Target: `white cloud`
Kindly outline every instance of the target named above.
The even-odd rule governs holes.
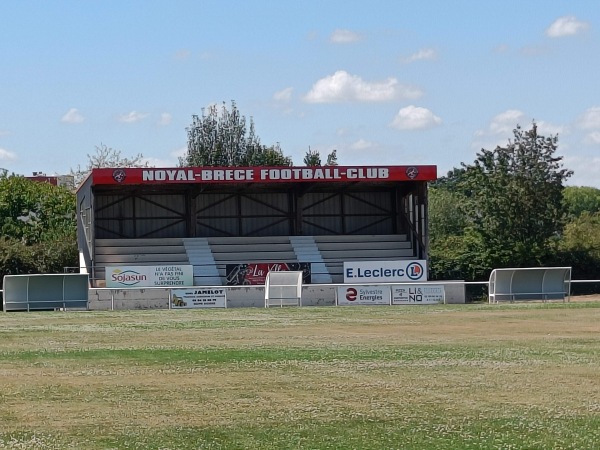
[[[160,117],[157,123],[158,125],[162,126],[166,126],[172,123],[172,115],[168,113],[161,113]]]
[[[589,24],[586,22],[578,20],[575,16],[562,16],[550,25],[546,30],[546,35],[549,37],[554,38],[574,35],[584,31],[589,27]]]
[[[354,150],[365,150],[373,148],[375,145],[374,143],[361,138],[357,141],[353,143],[349,146],[349,149]]]
[[[132,111],[127,114],[120,115],[118,119],[120,121],[118,122],[127,123],[133,123],[138,122],[142,120],[148,116],[148,114],[146,113],[142,113],[134,111]]]
[[[525,115],[522,111],[514,109],[510,109],[499,114],[492,118],[487,129],[482,129],[475,131],[474,135],[476,139],[472,142],[472,147],[476,149],[486,148],[487,149],[492,149],[498,146],[506,145],[508,141],[517,125],[528,121]]]
[[[590,145],[600,145],[600,131],[595,131],[586,135],[584,139],[584,143]]]
[[[525,117],[524,112],[517,110],[508,110],[504,112],[499,114],[493,118],[491,122],[489,127],[489,131],[494,134],[506,134],[511,133],[515,129],[516,125],[521,123]]]
[[[600,128],[600,107],[593,106],[595,107],[588,108],[580,118],[578,122],[579,127],[586,129],[591,129]]]
[[[184,157],[187,153],[187,146],[184,146],[169,152],[169,158],[146,157],[142,159],[145,164],[146,162],[149,167],[177,167],[179,164],[179,157]]]
[[[571,185],[600,187],[599,181],[600,179],[600,157],[569,156],[565,156],[563,160],[563,165],[574,172],[567,182],[567,184]]]
[[[331,35],[329,39],[331,43],[340,44],[344,44],[357,42],[363,39],[362,35],[356,32],[350,30],[344,29],[336,29]]]
[[[513,138],[513,130],[519,125],[525,130],[530,130],[533,119],[529,117],[522,111],[515,109],[509,109],[493,117],[489,125],[486,129],[482,129],[475,131],[474,136],[475,138],[472,143],[472,147],[478,149],[484,148],[488,149],[492,149],[498,146],[504,146],[508,144],[508,140]],[[535,120],[539,134],[544,136],[557,135],[567,135],[571,133],[571,127],[567,125],[554,124],[541,120]],[[564,144],[560,147],[564,147]]]
[[[316,82],[308,93],[304,98],[305,102],[314,103],[359,102],[373,102],[388,101],[400,98],[404,98],[411,99],[420,97],[423,93],[420,89],[413,87],[401,85],[396,78],[389,78],[382,82],[368,82],[359,77],[340,70],[331,75],[321,79]]]
[[[84,118],[77,108],[71,108],[68,112],[63,115],[61,119],[61,122],[66,123],[72,123],[70,124],[80,123],[84,121]]]
[[[191,55],[191,51],[187,49],[179,49],[175,54],[175,59],[178,60],[184,60],[188,59]]]
[[[293,87],[289,87],[274,93],[273,98],[274,100],[283,102],[287,102],[291,100],[293,92]]]
[[[0,161],[12,161],[17,159],[17,158],[16,154],[7,150],[0,148]]]
[[[545,136],[554,135],[563,135],[569,133],[569,127],[562,125],[558,125],[550,123],[543,121],[536,121],[537,129],[540,134]]]
[[[401,60],[406,63],[409,63],[420,60],[432,60],[437,58],[437,53],[435,49],[429,48],[421,49],[417,52]]]
[[[413,105],[400,109],[390,125],[394,128],[402,130],[412,130],[430,128],[442,123],[442,119],[432,113],[429,109],[421,107],[417,107]]]

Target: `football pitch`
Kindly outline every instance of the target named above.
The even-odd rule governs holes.
[[[306,307],[300,308],[7,313],[0,313],[0,449],[518,449],[591,449],[600,447],[600,302],[486,305],[444,305],[409,307]]]

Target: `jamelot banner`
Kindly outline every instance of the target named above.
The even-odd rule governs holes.
[[[260,263],[230,264],[226,265],[226,279],[227,285],[264,285],[269,271],[303,271],[303,284],[311,284],[311,263],[286,263],[280,262],[278,263]]]
[[[171,292],[171,308],[174,309],[209,308],[226,308],[226,290],[223,288],[205,288],[200,287],[192,289],[173,289]]]

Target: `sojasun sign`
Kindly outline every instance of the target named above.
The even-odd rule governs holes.
[[[106,287],[147,287],[170,286],[179,286],[181,287],[193,285],[193,266],[189,265],[166,265],[162,266],[118,266],[106,267],[105,275]]]
[[[386,282],[414,282],[427,280],[427,269],[426,260],[401,260],[397,261],[366,261],[344,262],[344,283],[363,283]]]

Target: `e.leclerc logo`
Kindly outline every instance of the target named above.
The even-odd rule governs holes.
[[[414,262],[409,264],[406,268],[406,276],[412,280],[417,280],[423,277],[424,270],[421,264],[416,262]]]
[[[142,281],[146,281],[147,279],[146,275],[136,272],[131,270],[121,271],[117,269],[111,274],[111,278],[113,282],[119,283],[128,286],[132,286]]]

